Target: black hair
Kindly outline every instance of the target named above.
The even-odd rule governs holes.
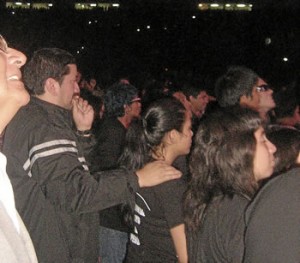
[[[144,112],[141,119],[132,123],[127,131],[126,140],[124,151],[120,159],[120,163],[128,169],[134,171],[140,169],[147,163],[152,160],[153,153],[156,151],[158,146],[160,145],[165,134],[171,130],[175,129],[181,132],[182,130],[185,119],[185,108],[179,101],[174,98],[163,98],[152,103]]]
[[[220,77],[216,82],[215,87],[215,94],[218,102],[221,107],[228,107],[232,106],[239,105],[240,98],[244,95],[252,98],[252,92],[253,88],[258,81],[259,77],[255,72],[248,68],[241,66],[232,66],[228,68],[225,74]]]
[[[109,87],[108,89],[104,96],[104,98],[105,114],[109,116],[110,117],[121,117],[125,115],[125,112],[124,105],[130,105],[133,99],[137,97],[138,95],[138,91],[134,86],[130,84],[126,84],[119,82],[118,82]]]
[[[247,109],[236,108],[230,110],[216,111],[202,121],[195,137],[194,148],[190,157],[190,165],[191,179],[185,194],[184,207],[185,219],[188,229],[195,230],[200,226],[201,218],[206,206],[218,196],[227,196],[231,197],[236,193],[252,197],[258,186],[255,180],[253,169],[256,146],[255,131],[262,125],[262,121],[259,117],[257,113]]]
[[[267,132],[267,138],[275,145],[277,149],[274,155],[275,161],[274,174],[276,175],[286,171],[290,169],[296,165],[296,161],[299,155],[300,149],[300,131],[293,128],[284,127],[280,127]]]
[[[23,76],[25,85],[30,92],[35,95],[42,95],[45,91],[44,87],[45,83],[48,78],[53,78],[61,84],[63,82],[64,76],[70,72],[69,64],[76,64],[76,61],[73,55],[66,51],[61,49],[55,48],[43,48],[34,52],[33,56],[29,62],[24,66],[24,72]]]

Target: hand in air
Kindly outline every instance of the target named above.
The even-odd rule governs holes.
[[[91,105],[89,105],[87,101],[77,96],[73,98],[73,106],[72,110],[73,114],[73,118],[78,131],[83,131],[91,129],[94,118],[94,111]]]

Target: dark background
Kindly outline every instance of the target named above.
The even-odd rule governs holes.
[[[10,45],[21,50],[30,57],[35,50],[42,47],[59,47],[67,50],[76,56],[80,67],[85,75],[94,75],[104,87],[120,77],[127,76],[136,86],[142,86],[147,79],[159,78],[166,74],[171,78],[187,78],[193,76],[201,77],[207,88],[212,89],[215,79],[225,70],[228,65],[237,64],[251,67],[274,86],[278,86],[297,81],[300,70],[300,40],[299,1],[279,1],[275,0],[253,1],[253,10],[249,12],[207,11],[203,12],[197,9],[197,2],[193,1],[126,0],[120,2],[120,8],[106,11],[100,9],[87,11],[76,11],[68,6],[69,2],[65,0],[50,10],[10,10],[2,8],[0,12],[0,32],[8,40]],[[288,57],[288,61],[284,62],[282,57]],[[146,29],[149,24],[151,29]]]

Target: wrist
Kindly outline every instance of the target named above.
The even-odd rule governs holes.
[[[77,128],[76,133],[78,136],[86,137],[90,137],[92,134],[92,130],[91,129],[83,130],[78,130]]]

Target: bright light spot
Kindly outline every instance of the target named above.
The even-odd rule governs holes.
[[[204,5],[202,4],[197,5],[200,7],[201,7]]]
[[[54,5],[51,3],[49,3],[48,6],[51,7]]]
[[[168,71],[168,68],[163,69],[166,71]]]
[[[167,30],[167,27],[164,27],[164,30]]]
[[[82,51],[85,47],[83,46],[81,47]]]
[[[265,44],[268,45],[270,45],[272,41],[271,38],[267,37],[265,40]]]
[[[88,22],[89,26],[92,22],[90,21]]]
[[[77,51],[77,54],[81,53],[79,52],[81,51]]]
[[[99,21],[96,20],[93,22],[97,23]]]
[[[228,7],[231,7],[231,4],[227,4],[224,6]]]
[[[117,7],[121,6],[117,3],[112,4],[113,7]]]
[[[219,4],[212,4],[209,6],[214,7],[219,7]]]
[[[12,11],[12,15],[15,15],[15,13],[16,12]]]
[[[95,7],[98,6],[94,3],[90,4],[91,7]]]
[[[28,6],[30,6],[30,3],[27,3]]]
[[[192,19],[196,19],[196,16],[192,16]]]
[[[18,5],[22,5],[22,3],[21,2],[17,2],[14,4]]]
[[[237,7],[242,8],[246,7],[246,5],[244,4],[237,4]]]
[[[137,32],[140,32],[140,29],[138,27]]]
[[[251,4],[248,6],[252,8],[254,6]]]
[[[150,25],[147,25],[147,29],[150,29]]]
[[[286,58],[285,56],[283,59],[284,62],[287,62],[288,60],[287,56]]]

